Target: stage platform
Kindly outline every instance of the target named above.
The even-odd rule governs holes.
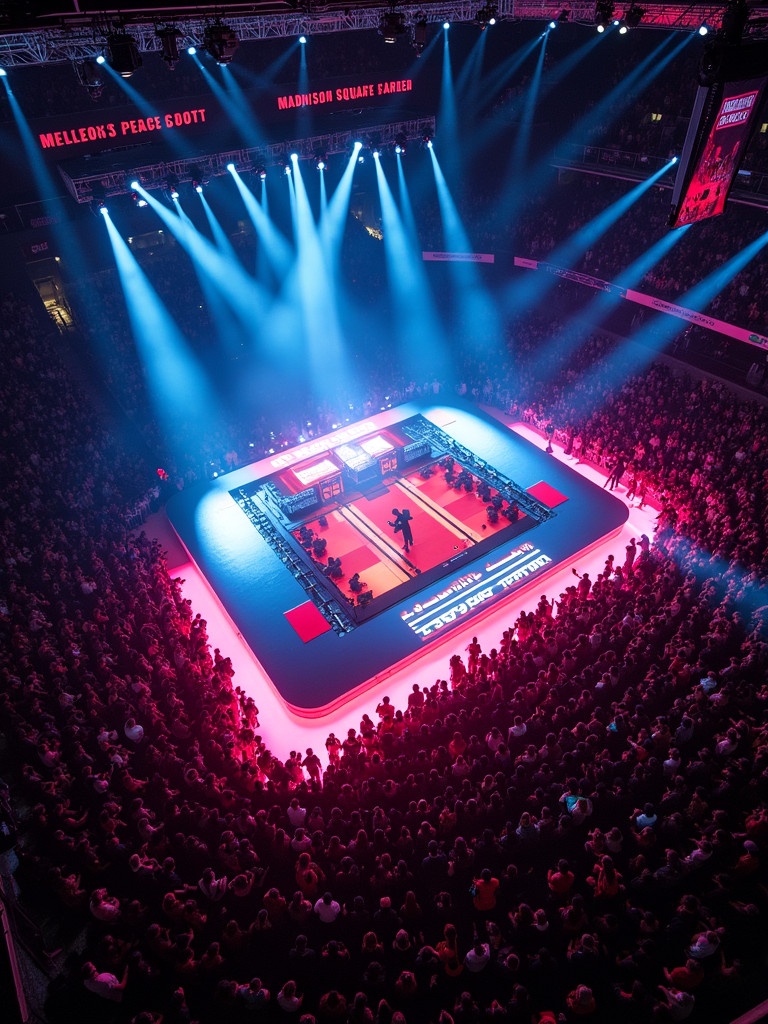
[[[296,715],[313,717],[335,709],[395,667],[423,654],[425,647],[455,630],[502,599],[544,579],[553,569],[621,530],[628,517],[627,505],[470,405],[421,402],[390,409],[175,496],[168,504],[168,517],[194,563],[200,569],[288,708]],[[391,526],[393,507],[411,511],[414,545],[407,554]]]

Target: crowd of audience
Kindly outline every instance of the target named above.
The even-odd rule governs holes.
[[[220,426],[172,465],[153,414],[115,277],[107,272],[80,284],[79,311],[98,347],[102,381],[142,433],[141,446],[117,440],[60,363],[44,312],[7,296],[0,306],[4,347],[0,617],[0,764],[10,792],[0,791],[0,872],[7,890],[32,914],[58,919],[67,955],[45,1006],[49,1021],[186,1024],[219,1020],[423,1024],[723,1021],[765,996],[768,830],[766,525],[768,412],[715,383],[690,379],[657,363],[630,377],[615,368],[622,341],[594,333],[568,351],[545,342],[560,335],[567,315],[557,308],[513,321],[500,351],[456,355],[454,376],[409,380],[377,335],[359,339],[360,389],[320,405],[307,402]],[[325,752],[277,750],[225,651],[211,648],[205,622],[185,598],[157,543],[129,526],[170,490],[398,401],[443,391],[499,407],[555,438],[574,462],[587,459],[619,479],[619,492],[659,509],[656,532],[610,557],[594,580],[582,572],[562,594],[541,595],[488,650],[460,639],[442,679],[415,687],[403,708],[384,697],[346,737],[328,736]],[[728,232],[715,224],[683,239],[645,279],[642,287],[673,298],[756,236],[753,222],[730,210]],[[543,257],[606,204],[606,184],[580,184],[530,210],[516,228],[525,255]],[[181,252],[170,245],[144,264],[158,292],[198,353],[211,341],[205,299]],[[665,200],[651,195],[581,257],[580,269],[610,279],[647,248],[662,230]],[[361,229],[348,233],[345,261],[352,293],[364,295],[386,278],[382,245]],[[759,266],[749,266],[713,301],[713,312],[745,324],[759,323]],[[461,213],[476,243],[500,241],[480,190],[461,196]],[[619,123],[619,143],[645,146],[655,123]],[[423,243],[439,247],[428,225],[440,223],[422,209]],[[172,473],[167,485],[155,476],[158,458]]]
[[[330,736],[324,758],[299,752],[278,756],[266,745],[254,703],[239,691],[227,653],[210,649],[204,624],[168,574],[157,543],[128,532],[121,513],[142,493],[151,472],[112,440],[62,370],[33,313],[8,299],[2,308],[6,357],[4,475],[1,725],[19,829],[15,882],[20,900],[61,916],[70,939],[83,928],[46,1009],[51,1020],[202,1021],[219,1018],[423,1022],[567,1020],[720,1020],[762,994],[768,839],[765,780],[765,527],[765,410],[742,404],[722,387],[689,381],[656,367],[612,390],[589,372],[606,363],[611,342],[596,337],[564,373],[541,385],[534,325],[516,351],[526,354],[537,406],[521,391],[518,413],[543,429],[555,421],[571,457],[627,461],[626,487],[634,473],[653,475],[662,508],[656,537],[615,557],[594,581],[583,575],[565,592],[520,615],[491,651],[459,647],[443,680],[416,690],[402,709],[382,700],[343,741]],[[466,379],[462,390],[479,400],[488,397],[486,379]]]

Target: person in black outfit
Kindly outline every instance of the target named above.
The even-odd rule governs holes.
[[[403,537],[403,546],[406,554],[413,544],[413,537],[410,522],[412,518],[410,511],[406,508],[401,511],[394,507],[392,513],[395,517],[394,521],[388,521],[388,525],[392,527],[395,533],[401,532]]]
[[[617,458],[609,476],[605,481],[604,488],[607,486],[610,490],[614,490],[619,484],[626,469],[626,464],[624,455],[622,452]]]

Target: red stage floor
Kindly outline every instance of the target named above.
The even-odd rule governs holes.
[[[342,564],[342,576],[332,581],[346,601],[354,602],[357,594],[350,589],[349,580],[358,573],[365,592],[378,598],[422,573],[454,558],[456,554],[510,527],[509,520],[499,515],[494,523],[487,510],[488,503],[498,492],[491,488],[490,497],[482,499],[475,486],[469,493],[463,486],[459,489],[447,481],[445,471],[435,462],[428,477],[416,471],[399,478],[393,476],[372,494],[338,507],[303,524],[318,539],[327,543],[326,551],[316,561],[326,567],[330,558],[339,558]],[[408,508],[412,515],[413,546],[407,554],[401,537],[390,528],[394,507]],[[522,513],[517,523],[521,531],[526,529],[526,516]],[[300,530],[293,530],[293,537],[300,539]],[[462,467],[457,466],[454,473],[457,477]]]

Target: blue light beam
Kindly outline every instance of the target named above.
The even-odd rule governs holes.
[[[666,173],[674,166],[675,160],[670,160],[647,179],[639,183],[586,224],[575,232],[548,255],[545,262],[571,269],[578,260]],[[558,280],[556,276],[548,274],[535,275],[533,280],[520,278],[508,287],[504,300],[504,306],[518,314],[540,303],[547,292],[554,287]]]
[[[264,142],[264,134],[261,126],[254,116],[252,107],[247,100],[234,79],[231,69],[225,65],[221,67],[222,79],[225,84],[225,88],[217,82],[214,76],[201,62],[198,55],[193,58],[212,93],[238,129],[242,138],[248,141],[249,146],[260,145]]]
[[[458,133],[456,98],[454,86],[450,52],[449,31],[443,31],[443,54],[442,67],[441,98],[437,122],[439,126],[439,134],[444,141],[446,150],[455,154],[458,161],[462,157],[457,147]]]
[[[405,231],[380,160],[374,159],[379,190],[387,271],[395,307],[392,328],[398,347],[399,357],[397,361],[405,376],[420,380],[442,375],[450,379],[455,378],[441,325],[435,310],[420,254],[410,242]]]
[[[456,288],[455,297],[458,307],[457,337],[463,346],[490,353],[488,346],[498,344],[490,339],[502,339],[501,322],[495,305],[480,279],[477,265],[471,260],[448,261],[447,267],[453,278]],[[472,247],[460,218],[433,146],[429,151],[434,173],[447,251],[467,255],[472,254]]]
[[[533,76],[525,97],[521,119],[512,153],[511,166],[509,172],[511,176],[518,176],[523,174],[528,158],[535,111],[543,71],[548,33],[544,33],[541,42],[541,46]]]
[[[207,273],[222,297],[245,324],[250,324],[267,313],[268,303],[266,294],[259,284],[250,277],[238,261],[232,262],[218,251],[214,245],[197,231],[194,226],[177,216],[139,185],[136,190],[147,202],[158,215],[197,266]]]
[[[328,253],[331,266],[337,269],[350,201],[354,174],[363,143],[356,142],[346,167],[325,209],[321,211],[321,216],[319,229],[323,246]],[[324,174],[321,183],[324,187]]]
[[[105,213],[104,218],[112,245],[118,273],[126,300],[126,306],[138,352],[144,369],[149,393],[158,421],[163,427],[167,443],[179,464],[183,464],[190,443],[202,443],[216,427],[218,419],[214,395],[197,361],[175,323],[117,230],[109,215]]]
[[[690,225],[672,231],[668,231],[616,277],[610,290],[598,292],[587,305],[574,313],[551,340],[534,364],[534,372],[556,372],[556,366],[567,364],[586,336],[597,330],[624,299],[626,289],[637,287],[647,273],[663,259],[683,238]]]
[[[595,386],[597,378],[608,372],[608,376],[617,382],[647,366],[681,331],[685,322],[674,316],[659,312],[633,334],[628,341],[637,343],[619,348],[602,362],[602,368],[594,369],[584,382],[587,391]],[[712,301],[733,278],[757,256],[768,243],[768,230],[675,301],[677,305],[703,313]]]
[[[309,372],[309,390],[318,401],[326,401],[353,384],[343,341],[337,304],[336,280],[317,231],[298,160],[294,160],[292,177],[295,194],[297,255],[295,264],[284,293],[285,301],[291,303],[292,296],[298,303],[302,321],[302,332],[305,344],[304,360]]]
[[[281,278],[288,270],[293,258],[293,251],[287,240],[275,226],[265,209],[256,199],[235,168],[230,171],[239,193],[263,247],[266,256],[277,277]]]

